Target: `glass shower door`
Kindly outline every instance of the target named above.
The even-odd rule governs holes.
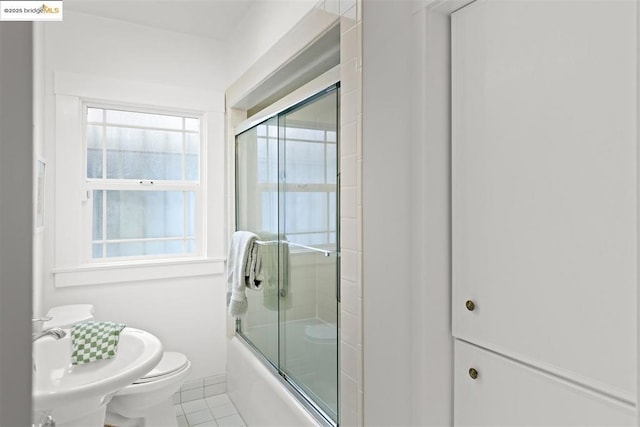
[[[338,89],[336,85],[236,136],[236,228],[257,233],[268,260],[267,275],[260,290],[247,290],[248,310],[237,323],[237,332],[271,363],[282,377],[328,421],[338,424],[338,271],[339,266],[338,193]]]
[[[278,285],[278,248],[278,134],[277,117],[274,117],[236,136],[236,219],[237,229],[254,232],[265,242],[273,242],[265,246],[266,250],[270,251],[272,266],[268,269],[270,274],[262,292],[247,292],[248,310],[242,319],[242,335],[274,365],[278,365]]]
[[[279,366],[283,374],[333,420],[337,420],[338,402],[338,376],[337,321],[338,317],[337,282],[338,278],[337,181],[338,90],[334,88],[279,116],[279,213],[279,227],[288,243],[282,258],[288,263],[281,278],[281,292],[286,296],[280,300],[280,343]]]

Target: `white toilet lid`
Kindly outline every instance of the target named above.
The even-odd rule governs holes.
[[[163,377],[174,373],[174,372],[182,370],[188,363],[188,359],[184,354],[176,352],[164,352],[160,362],[148,373],[133,383],[138,384],[157,380]]]
[[[318,324],[316,325],[309,325],[305,327],[305,333],[307,336],[316,340],[327,341],[337,341],[337,329],[335,325],[329,324]]]

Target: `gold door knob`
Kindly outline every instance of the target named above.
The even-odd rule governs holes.
[[[470,311],[474,311],[475,307],[475,305],[473,301],[469,300],[467,300],[465,304],[466,308]]]
[[[478,371],[474,368],[470,368],[468,372],[469,372],[470,377],[475,380],[478,376]]]

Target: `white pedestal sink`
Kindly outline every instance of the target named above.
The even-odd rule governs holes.
[[[33,376],[33,422],[37,424],[45,415],[52,415],[58,427],[103,427],[106,406],[113,394],[141,377],[155,367],[162,357],[162,345],[156,337],[144,331],[127,327],[121,332],[117,354],[114,358],[93,362],[83,365],[71,365],[71,333],[59,340],[48,336],[40,339],[33,343],[33,354],[35,369]]]

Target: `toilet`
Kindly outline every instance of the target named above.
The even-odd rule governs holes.
[[[309,368],[318,381],[333,377],[337,371],[337,341],[338,331],[335,324],[323,323],[318,324],[306,325],[304,329],[304,340],[309,351],[310,363]]]
[[[335,324],[319,323],[321,324],[305,325],[305,337],[306,341],[310,343],[323,344],[335,344],[337,341],[337,329]]]
[[[117,392],[107,405],[105,424],[121,427],[177,427],[177,422],[172,395],[180,389],[191,369],[191,363],[184,354],[176,352],[163,352],[161,360],[152,370],[132,384]],[[88,303],[53,307],[46,315],[52,319],[44,323],[45,328],[55,327],[70,328],[77,323],[93,320],[94,307]]]
[[[164,352],[161,360],[155,368],[137,381],[117,392],[107,406],[106,424],[121,427],[177,427],[177,422],[173,400],[173,394],[180,389],[191,369],[191,364],[184,354],[176,352]]]

